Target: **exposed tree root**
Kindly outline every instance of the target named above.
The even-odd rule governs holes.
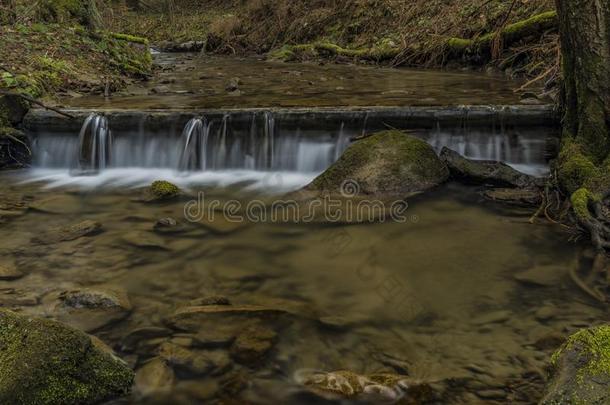
[[[580,277],[577,272],[578,265],[578,261],[576,259],[576,263],[572,266],[570,266],[569,273],[571,279],[581,290],[594,299],[602,303],[606,303],[607,300],[605,295],[598,291],[597,289],[589,287]]]

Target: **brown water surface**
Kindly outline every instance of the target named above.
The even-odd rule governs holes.
[[[567,273],[579,251],[556,226],[528,224],[531,211],[491,205],[481,199],[476,189],[451,184],[410,202],[407,221],[356,225],[268,223],[190,223],[184,219],[184,200],[159,204],[141,203],[139,190],[115,188],[86,192],[68,188],[49,190],[41,183],[20,184],[21,173],[0,174],[4,222],[0,226],[0,260],[13,262],[28,275],[16,281],[0,281],[0,303],[30,314],[53,317],[56,293],[85,287],[125,289],[134,308],[127,318],[94,331],[137,370],[158,352],[160,345],[170,341],[193,352],[211,355],[224,366],[211,375],[177,371],[177,379],[167,396],[155,396],[160,403],[221,403],[222,399],[258,403],[305,402],[297,376],[304,370],[408,373],[409,377],[442,384],[448,403],[533,403],[539,399],[544,381],[544,368],[560,336],[607,318],[607,314],[572,285]],[[256,305],[289,313],[280,321],[254,315],[238,321],[228,315],[208,325],[197,335],[220,333],[224,327],[245,325],[254,320],[278,334],[265,358],[247,366],[238,361],[229,347],[198,347],[191,332],[171,330],[163,338],[141,337],[136,350],[128,348],[124,338],[133,330],[152,326],[164,328],[174,311],[194,300],[216,295],[226,296],[234,305]],[[57,227],[71,225],[85,220],[99,221],[104,227],[100,234],[47,245],[32,241]],[[235,199],[244,202],[256,197],[234,189],[206,188],[206,201]],[[551,279],[544,286],[518,282],[514,276],[531,270]],[[153,232],[156,220],[172,216],[183,226],[177,232]],[[8,200],[19,201],[39,208],[19,211]],[[128,403],[151,403],[134,395]]]
[[[378,67],[355,65],[271,62],[257,59],[188,54],[156,54],[155,61],[161,70],[150,82],[136,85],[107,99],[100,95],[66,99],[61,101],[66,106],[89,108],[138,109],[179,109],[275,107],[397,106],[497,105],[520,104],[519,96],[512,91],[521,85],[521,81],[511,80],[501,75],[477,73]],[[230,92],[226,88],[235,77],[239,79],[238,91]]]

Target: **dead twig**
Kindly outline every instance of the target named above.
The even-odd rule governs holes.
[[[0,95],[12,96],[19,97],[31,103],[42,107],[48,110],[53,111],[63,116],[67,117],[71,119],[77,118],[73,115],[65,112],[57,108],[45,105],[45,104],[33,98],[26,95],[20,93],[16,93],[3,90],[0,89]]]

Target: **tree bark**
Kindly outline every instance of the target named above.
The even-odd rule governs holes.
[[[590,233],[593,244],[599,249],[610,249],[610,217],[608,207],[610,203],[607,199],[610,194],[610,0],[556,0],[561,40],[563,79],[562,100],[563,120],[562,146],[557,166],[558,182],[561,188],[570,194],[573,211],[580,226]]]
[[[610,149],[610,2],[606,0],[556,0],[561,38],[561,46],[563,58],[564,90],[563,117],[564,135],[574,139],[582,145],[584,153],[598,165],[606,159]]]

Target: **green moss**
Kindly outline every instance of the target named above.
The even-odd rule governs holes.
[[[576,191],[572,194],[570,198],[573,210],[579,219],[583,220],[587,220],[591,218],[590,212],[588,208],[588,204],[592,197],[590,191],[585,188],[581,188]]]
[[[119,360],[95,346],[88,335],[59,323],[47,320],[26,318],[6,310],[0,310],[0,402],[9,404],[56,405],[82,403],[96,403],[126,394],[130,391],[134,376],[132,371]]]
[[[473,45],[473,41],[472,40],[457,38],[449,38],[446,42],[446,46],[448,47],[451,52],[461,53],[465,51]]]
[[[290,61],[321,57],[326,58],[340,56],[357,59],[380,61],[391,59],[398,55],[400,50],[388,39],[384,39],[374,46],[369,48],[351,49],[342,47],[336,44],[326,41],[321,41],[310,44],[290,45],[286,45],[268,54],[270,58],[275,60]]]
[[[167,181],[154,181],[150,187],[150,191],[153,196],[158,199],[170,199],[175,197],[180,194],[180,189],[175,185]]]
[[[579,145],[572,140],[566,139],[563,143],[559,157],[558,164],[558,175],[562,188],[569,193],[573,193],[585,185],[588,180],[600,174],[597,166],[587,157],[583,154]]]
[[[406,182],[429,184],[441,182],[448,177],[448,171],[446,166],[442,164],[434,151],[425,141],[396,130],[390,130],[377,133],[357,142],[349,147],[335,164],[314,180],[312,184],[313,188],[321,190],[334,190],[346,180],[353,180],[367,182],[372,179],[376,179],[373,186],[381,191],[386,190],[390,194],[402,189],[407,186]],[[421,188],[429,188],[429,185]]]
[[[149,45],[149,42],[147,38],[140,37],[127,34],[119,33],[110,33],[111,37],[116,39],[134,43],[138,43],[144,45]]]
[[[505,45],[509,45],[515,41],[528,36],[538,33],[542,34],[544,31],[557,26],[557,15],[556,11],[549,11],[529,18],[507,26],[499,32]],[[454,54],[460,54],[470,50],[479,52],[491,50],[491,45],[496,36],[496,32],[489,32],[477,38],[472,39],[450,38],[445,42],[446,47]]]
[[[577,378],[581,383],[590,378],[594,378],[597,376],[610,376],[610,326],[605,325],[599,327],[582,330],[571,336],[561,348],[554,353],[551,359],[551,363],[556,366],[563,353],[569,350],[575,350],[579,352],[581,357],[585,359],[586,364],[578,370]]]

